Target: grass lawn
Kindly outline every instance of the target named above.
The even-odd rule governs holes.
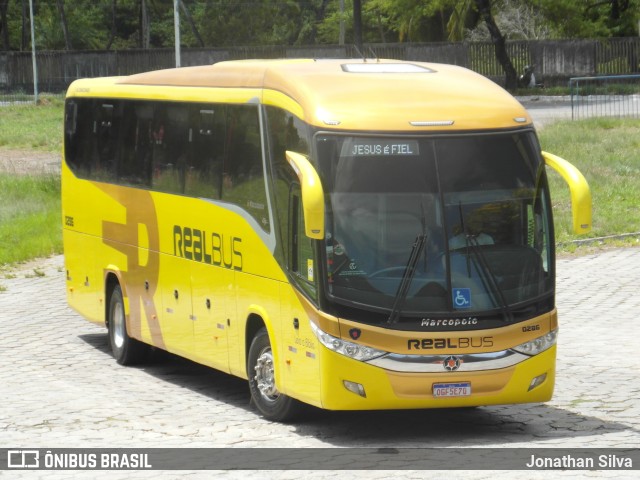
[[[43,175],[37,176],[19,175],[0,173],[0,265],[18,262],[62,252],[62,239],[60,189],[60,179],[58,175]]]
[[[18,175],[0,172],[0,266],[58,253],[62,252],[60,185],[59,175],[48,174],[30,175]],[[43,96],[39,105],[30,104],[0,107],[0,157],[4,149],[59,153],[62,143],[63,100]]]
[[[559,155],[576,166],[583,174],[589,183],[592,194],[593,208],[593,230],[587,237],[601,237],[640,232],[640,120],[597,119],[578,121],[565,121],[552,124],[544,128],[539,134],[543,150]],[[582,238],[572,233],[569,192],[561,177],[548,167],[554,211],[557,242],[563,243]],[[625,240],[636,244],[636,238]]]
[[[0,107],[0,148],[8,148],[20,150],[32,150],[52,152],[59,152],[62,146],[63,134],[62,130],[63,114],[63,101],[57,98],[42,97],[40,105],[29,104]]]

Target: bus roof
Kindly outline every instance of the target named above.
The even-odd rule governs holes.
[[[531,120],[525,109],[506,91],[490,80],[467,69],[451,65],[374,59],[344,59],[326,60],[297,59],[293,60],[247,60],[222,62],[211,65],[161,70],[110,79],[116,94],[120,88],[130,98],[136,95],[127,91],[129,86],[162,87],[181,87],[225,89],[250,89],[252,101],[281,106],[295,104],[298,108],[288,108],[309,123],[322,128],[354,130],[420,131],[427,130],[468,130],[512,128],[531,124]]]

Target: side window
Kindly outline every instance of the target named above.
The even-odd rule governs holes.
[[[109,100],[105,100],[96,102],[94,110],[94,119],[93,123],[96,146],[91,167],[90,178],[102,181],[114,181],[116,178],[116,160],[118,133],[122,118],[122,102]]]
[[[68,143],[69,140],[74,139],[75,134],[77,133],[78,103],[74,100],[68,100],[65,105],[65,116],[64,120],[65,134],[65,139]]]
[[[288,112],[277,107],[267,106],[265,110],[267,115],[267,122],[270,157],[270,166],[273,182],[272,181],[273,196],[275,203],[275,220],[279,228],[280,238],[287,239],[289,220],[288,216],[289,194],[291,186],[299,180],[286,159],[285,152],[289,150],[308,155],[309,151],[308,134],[308,128],[304,122]],[[288,262],[289,252],[286,248],[286,239],[280,247],[275,250],[276,257],[281,264]]]
[[[301,196],[299,186],[295,186],[291,194],[290,213],[290,232],[289,236],[290,252],[290,270],[297,281],[296,283],[312,298],[316,299],[316,269],[314,252],[312,240],[305,235],[305,227]]]
[[[288,112],[279,108],[268,106],[266,109],[268,117],[270,137],[272,144],[272,151],[275,159],[284,158],[284,152],[288,150],[309,156],[308,127],[304,122],[295,116]]]
[[[107,99],[86,100],[80,99],[68,101],[65,113],[65,153],[69,166],[79,177],[100,181],[113,182],[119,179],[119,174],[122,168],[122,175],[128,179],[135,176],[131,166],[128,162],[128,150],[132,148],[127,143],[131,141],[130,134],[123,138],[123,132],[130,124],[135,119],[131,117],[131,106],[122,101]],[[136,179],[135,183],[140,185],[140,180]]]
[[[265,175],[263,167],[262,145],[259,120],[257,107],[244,105],[228,105],[226,123],[226,141],[222,163],[222,200],[238,205],[249,213],[261,226],[266,232],[270,231],[269,217],[265,186]]]
[[[148,130],[148,126],[152,117],[152,105],[145,102],[123,102],[121,132],[118,136],[117,153],[117,180],[119,184],[140,187],[149,187],[151,183],[151,148]]]
[[[542,264],[542,269],[548,274],[552,264],[551,251],[552,250],[548,244],[548,239],[553,236],[550,231],[550,226],[548,222],[548,216],[544,213],[551,208],[548,201],[547,193],[546,178],[544,175],[544,167],[542,167],[543,176],[539,182],[533,205],[527,205],[527,210],[526,214],[527,222],[527,244],[538,252],[541,258]]]
[[[68,99],[65,108],[65,160],[70,169],[78,176],[82,178],[87,178],[90,174],[93,161],[94,135],[93,101],[85,99]]]
[[[213,104],[211,105],[196,105],[191,108],[190,117],[190,149],[186,179],[185,193],[189,196],[219,199],[222,185],[222,166],[225,154],[226,116],[226,110],[225,105]]]
[[[65,157],[67,163],[78,177],[139,187],[145,187],[162,192],[217,199],[238,205],[252,216],[266,233],[271,231],[270,218],[267,197],[259,114],[258,106],[249,105],[199,104],[103,99],[68,99],[65,109]],[[289,177],[293,174],[284,157],[282,149],[282,161]],[[286,212],[286,196],[284,206]]]
[[[150,132],[153,154],[153,176],[152,185],[154,190],[170,193],[182,194],[185,190],[185,173],[186,169],[190,135],[189,122],[189,111],[187,105],[167,104],[157,103]]]

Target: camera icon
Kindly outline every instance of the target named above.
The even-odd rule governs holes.
[[[7,467],[10,469],[35,469],[39,468],[39,460],[40,452],[37,450],[8,450],[7,455]]]

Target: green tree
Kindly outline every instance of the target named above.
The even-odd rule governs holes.
[[[57,7],[60,18],[60,24],[64,40],[65,50],[72,50],[72,45],[70,37],[67,19],[65,12],[64,5],[64,0],[56,0]]]
[[[293,22],[294,28],[290,36],[290,43],[298,45],[310,45],[319,43],[320,39],[319,28],[325,18],[328,14],[331,4],[338,4],[338,1],[326,0],[313,0],[305,2],[292,2],[298,4],[295,9],[298,13],[298,19]]]
[[[395,32],[398,41],[405,42],[444,41],[447,37],[447,20],[456,0],[434,0],[430,1],[420,0],[369,0],[366,4],[366,10],[380,14],[385,20],[391,31]]]
[[[496,58],[502,67],[505,74],[505,87],[510,90],[517,88],[517,74],[506,49],[506,40],[495,21],[491,9],[491,0],[474,0],[475,6],[480,16],[485,23],[489,31],[495,50]]]
[[[498,0],[495,5],[494,10],[494,15],[496,22],[504,36],[510,40],[536,40],[554,38],[554,31],[539,9],[532,6],[529,2],[521,0]],[[483,23],[480,23],[476,26],[469,28],[464,28],[462,34],[464,39],[472,41],[486,41],[490,39],[489,31]]]
[[[9,39],[8,14],[7,16],[8,8],[8,0],[0,0],[0,37],[2,45],[2,50],[9,50],[10,46]]]
[[[637,23],[640,18],[640,0],[537,0],[531,4],[536,6],[546,19],[558,38],[599,38],[626,36],[637,36]]]
[[[54,50],[81,49],[94,49],[103,47],[105,33],[101,23],[101,5],[89,0],[76,0],[75,8],[61,10],[58,4],[59,0],[55,2],[43,3],[34,5],[34,18],[37,49],[42,50]],[[66,24],[66,29],[61,25]]]
[[[321,15],[327,5],[327,1],[317,0],[302,2],[287,0],[265,0],[261,2],[249,2],[238,0],[208,0],[201,15],[196,16],[194,11],[194,19],[199,18],[199,27],[205,44],[211,46],[219,46],[289,45],[316,41],[317,37],[316,18]]]
[[[192,15],[184,0],[179,0],[181,9],[193,35],[197,42],[199,47],[205,47],[204,42],[202,38]]]
[[[434,0],[428,3],[418,0],[374,0],[378,6],[389,14],[398,28],[398,33],[401,41],[409,34],[409,41],[414,41],[414,23],[422,23],[427,18],[438,18],[446,28],[442,29],[442,35],[446,30],[448,39],[455,40],[462,39],[464,30],[467,25],[481,21],[486,25],[495,48],[496,58],[505,72],[505,85],[507,89],[513,89],[517,87],[517,74],[506,50],[506,38],[502,33],[493,16],[491,0]]]
[[[361,12],[361,33],[363,43],[457,41],[469,38],[469,31],[474,31],[472,38],[492,39],[498,46],[500,41],[487,19],[493,17],[495,26],[504,39],[525,38],[587,38],[637,35],[637,27],[640,16],[640,0],[344,0],[344,9],[340,10],[340,0],[180,0],[182,42],[183,46],[251,46],[276,44],[289,45],[327,43],[338,43],[340,36],[340,23],[344,23],[347,43],[355,43],[354,10]],[[36,40],[40,49],[116,49],[172,47],[174,42],[173,19],[173,0],[34,0]],[[4,50],[27,50],[30,46],[28,0],[0,0],[0,48]],[[480,11],[491,13],[481,17]]]

